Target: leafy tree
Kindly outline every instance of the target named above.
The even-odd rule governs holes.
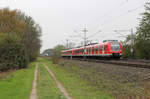
[[[135,58],[135,57],[136,52],[135,54],[136,47],[135,49],[135,44],[134,42],[132,46],[132,39],[136,38],[136,36],[134,33],[133,35],[129,35],[127,36],[125,41],[122,42],[123,46],[123,57],[134,58]],[[133,49],[133,52],[131,52],[131,49]]]
[[[20,11],[18,10],[9,10],[9,8],[5,8],[0,10],[0,33],[4,33],[15,34],[20,38],[21,38],[21,41],[24,46],[27,53],[29,57],[29,61],[34,61],[39,54],[40,52],[41,42],[40,38],[41,34],[41,28],[38,23],[37,25],[35,22],[32,18],[32,17],[26,15]]]
[[[9,69],[16,69],[23,68],[27,67],[28,63],[28,57],[25,51],[24,47],[21,43],[21,41],[16,35],[12,34],[5,33],[1,33],[0,36],[0,71],[5,71]]]
[[[23,32],[26,24],[25,22],[18,19],[17,16],[17,10],[14,10],[10,11],[9,8],[3,8],[5,9],[0,9],[0,33],[4,33],[17,34],[17,36],[22,37]]]
[[[145,7],[145,11],[142,15],[142,18],[140,19],[140,23],[138,27],[137,28],[137,32],[136,43],[135,41],[136,45],[136,48],[140,54],[140,56],[139,54],[140,58],[144,58],[149,59],[150,57],[150,3],[146,3]]]
[[[56,57],[61,57],[61,52],[65,47],[62,45],[57,45],[53,50],[53,56]]]
[[[9,8],[5,8],[0,10],[0,33],[4,33],[15,34],[21,38],[21,41],[24,46],[27,53],[29,57],[29,61],[34,61],[39,54],[40,52],[41,42],[40,38],[41,34],[42,30],[41,32],[41,28],[38,23],[37,25],[35,22],[32,18],[32,17],[26,15],[20,11],[18,10],[9,10]]]
[[[37,24],[35,22],[32,18],[32,17],[26,15],[20,11],[18,10],[9,10],[9,8],[3,8],[5,9],[0,9],[0,34],[4,35],[5,33],[11,40],[13,37],[18,39],[16,40],[17,44],[21,44],[19,45],[11,44],[11,41],[10,44],[5,42],[4,44],[7,45],[8,49],[5,51],[11,52],[8,46],[10,45],[12,48],[14,45],[14,49],[17,46],[21,46],[17,48],[19,48],[23,50],[23,52],[19,54],[21,57],[24,57],[25,54],[30,62],[35,60],[37,56],[38,56],[40,52],[41,42],[40,38],[41,34],[41,27]],[[23,60],[14,60],[14,62],[18,62],[19,61],[23,63],[22,61],[25,59],[21,58],[19,58]],[[5,55],[7,53],[1,53],[1,56]],[[0,57],[0,61],[1,60],[3,60],[3,57]],[[19,53],[19,49],[17,49],[15,50]],[[21,66],[25,66],[23,65],[21,65],[21,63],[17,65]],[[11,55],[7,55],[8,57],[6,58],[12,60],[9,58],[7,58]],[[6,36],[1,36],[2,38]],[[3,64],[2,61],[1,62],[0,64]],[[13,36],[11,39],[10,36]],[[16,54],[16,56],[19,57],[19,56],[17,56],[18,54]],[[1,51],[2,49],[2,48],[0,49]],[[9,65],[9,60],[8,63]],[[13,49],[12,51],[14,51]]]
[[[41,32],[41,28],[38,23],[37,25],[32,18],[28,16],[25,16],[25,19],[24,19],[26,23],[26,26],[23,33],[23,37],[22,42],[24,45],[29,56],[30,61],[34,61],[39,54],[40,52],[41,42],[40,38],[41,34],[42,30]]]

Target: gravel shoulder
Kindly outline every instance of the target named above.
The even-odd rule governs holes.
[[[105,90],[110,92],[115,96],[118,94],[123,94],[127,96],[138,95],[136,96],[141,96],[144,94],[144,90],[149,88],[148,85],[150,81],[150,70],[145,68],[139,68],[126,66],[122,66],[111,64],[99,63],[83,61],[74,60],[62,59],[60,63],[59,63],[62,67],[63,68],[69,71],[75,72],[78,75],[80,75],[81,79],[88,82],[89,83],[96,86],[100,89]]]

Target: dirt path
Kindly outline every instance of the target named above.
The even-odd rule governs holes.
[[[57,79],[53,72],[44,64],[44,66],[47,70],[54,80],[56,84],[59,89],[64,95],[66,99],[73,99],[73,98],[69,96],[68,92],[66,90],[62,85]]]
[[[37,99],[37,94],[36,90],[37,82],[38,70],[38,63],[35,68],[34,77],[34,79],[32,85],[32,90],[30,96],[30,98],[28,99]]]

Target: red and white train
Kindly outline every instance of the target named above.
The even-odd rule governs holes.
[[[85,45],[87,46],[76,48],[65,50],[64,49],[61,53],[62,57],[72,57],[70,58],[79,57],[84,57],[86,56],[88,58],[93,58],[97,57],[95,58],[104,57],[119,58],[122,56],[122,44],[116,40],[104,40],[103,43],[97,44]]]

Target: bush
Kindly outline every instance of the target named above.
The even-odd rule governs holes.
[[[21,41],[16,35],[10,34],[4,33],[6,34],[0,34],[0,71],[5,71],[9,69],[16,69],[23,68],[27,67],[28,63],[28,57],[27,55],[24,47],[21,43]]]
[[[60,60],[60,57],[52,57],[51,60],[53,64],[59,64]]]

